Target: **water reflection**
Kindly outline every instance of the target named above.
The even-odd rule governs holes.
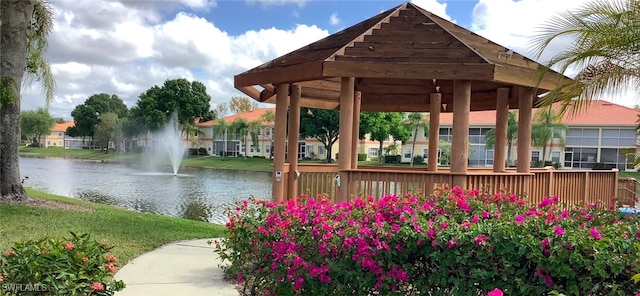
[[[214,210],[214,206],[210,203],[206,201],[203,197],[193,194],[186,199],[180,204],[179,208],[179,215],[184,218],[192,220],[209,222],[209,218],[213,215]]]
[[[83,200],[92,202],[97,203],[109,205],[118,205],[118,203],[117,199],[111,196],[97,192],[93,191],[83,191],[78,193],[74,194],[76,197]]]
[[[59,159],[20,158],[20,166],[22,177],[29,176],[25,181],[25,186],[50,193],[119,206],[137,211],[198,219],[216,223],[225,223],[226,219],[223,213],[225,207],[233,206],[233,202],[253,196],[258,199],[269,199],[271,194],[271,173],[181,168],[178,177],[171,174],[169,168],[152,171],[142,165],[105,163]]]

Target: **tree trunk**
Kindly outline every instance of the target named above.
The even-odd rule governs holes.
[[[16,0],[12,1],[4,0],[0,2],[0,54],[0,92],[0,199],[13,200],[27,200],[28,198],[21,184],[18,149],[20,137],[20,96],[22,81],[26,65],[27,39],[27,31],[30,25],[35,4],[35,0]]]
[[[508,144],[507,154],[507,158],[506,163],[507,161],[507,166],[508,168],[511,164],[511,158],[512,146],[512,142],[509,141]]]
[[[325,143],[325,149],[327,153],[325,161],[325,163],[331,163],[332,149],[333,144],[326,145]]]
[[[414,154],[416,143],[417,138],[417,134],[418,128],[416,124],[416,127],[414,131],[413,137],[413,141],[411,150],[411,154],[410,167],[413,167],[414,161]]]
[[[381,139],[379,142],[378,159],[377,164],[378,166],[382,166],[383,162],[383,153],[382,155],[383,147],[383,142]]]

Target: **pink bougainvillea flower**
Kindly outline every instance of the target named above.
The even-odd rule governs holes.
[[[554,232],[555,230],[556,235],[561,236],[565,234],[565,230],[559,225],[555,225],[557,226],[553,226]]]
[[[244,282],[243,274],[242,273],[238,273],[237,277],[237,281],[241,283]]]
[[[449,226],[448,223],[444,222],[443,222],[440,224],[440,228],[443,229],[449,228],[447,227]]]
[[[104,285],[101,283],[96,283],[98,282],[94,283],[93,283],[91,287],[93,289],[91,290],[98,291],[104,291]]]
[[[11,249],[8,250],[4,253],[9,257],[11,257],[15,255],[15,252]]]
[[[89,260],[89,258],[87,257],[83,257],[82,260],[83,263],[87,263]]]
[[[515,220],[517,224],[517,225],[521,225],[524,222],[525,218],[521,215],[517,215],[515,216]]]
[[[75,247],[75,245],[71,242],[67,242],[64,246],[65,249],[69,250],[73,250]]]
[[[487,296],[503,296],[503,292],[499,289],[497,288],[493,289],[495,290],[489,291]]]
[[[471,220],[472,223],[478,223],[479,219],[480,218],[476,215],[474,215]]]
[[[545,248],[548,248],[550,245],[549,240],[548,238],[544,238],[541,242],[541,246]]]
[[[594,239],[598,240],[603,238],[604,236],[598,232],[595,228],[592,227],[590,230],[590,233]]]
[[[490,212],[486,211],[483,211],[482,216],[484,219],[487,219],[491,217],[491,216]]]
[[[446,246],[448,248],[452,248],[456,246],[458,244],[455,241],[451,240],[449,241],[447,241]]]
[[[4,280],[1,276],[0,278],[0,282],[1,284]]]
[[[487,236],[486,234],[482,234],[482,235],[475,237],[474,239],[477,244],[481,244],[487,240]]]
[[[107,260],[110,262],[118,262],[118,260],[114,255],[110,254],[109,256],[108,254]]]

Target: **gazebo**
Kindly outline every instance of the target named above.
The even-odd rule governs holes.
[[[490,188],[495,191],[503,189],[519,194],[528,194],[533,200],[555,194],[561,195],[569,203],[580,203],[598,199],[606,200],[617,193],[617,172],[532,170],[530,164],[532,109],[541,95],[570,79],[553,71],[540,75],[543,66],[534,61],[435,15],[411,3],[404,3],[344,30],[235,76],[234,81],[236,88],[257,101],[276,104],[273,187],[272,192],[274,201],[293,198],[301,192],[330,195],[337,201],[345,201],[357,195],[400,193],[419,188],[430,190],[436,184],[444,182],[470,189]],[[450,168],[438,170],[437,161],[429,161],[426,169],[357,168],[357,152],[359,111],[430,112],[429,139],[439,139],[439,116],[441,112],[453,112],[453,123]],[[339,165],[297,165],[300,106],[339,110]],[[480,110],[496,110],[496,136],[493,169],[476,170],[468,168],[468,113]],[[505,168],[505,157],[508,113],[509,109],[518,109],[519,123],[517,150],[517,166],[515,171]],[[437,160],[438,140],[429,140],[428,160]],[[291,157],[286,160],[285,147]]]

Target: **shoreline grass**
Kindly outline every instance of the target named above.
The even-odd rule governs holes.
[[[26,188],[27,192],[33,199],[61,204],[60,208],[50,208],[16,203],[0,202],[0,252],[9,249],[15,242],[29,240],[37,240],[47,237],[70,237],[69,232],[82,233],[89,233],[93,239],[114,247],[113,254],[118,257],[123,265],[132,259],[167,243],[182,240],[221,237],[225,234],[224,226],[215,224],[153,214],[142,213],[111,206],[98,204],[80,200],[45,193]]]

